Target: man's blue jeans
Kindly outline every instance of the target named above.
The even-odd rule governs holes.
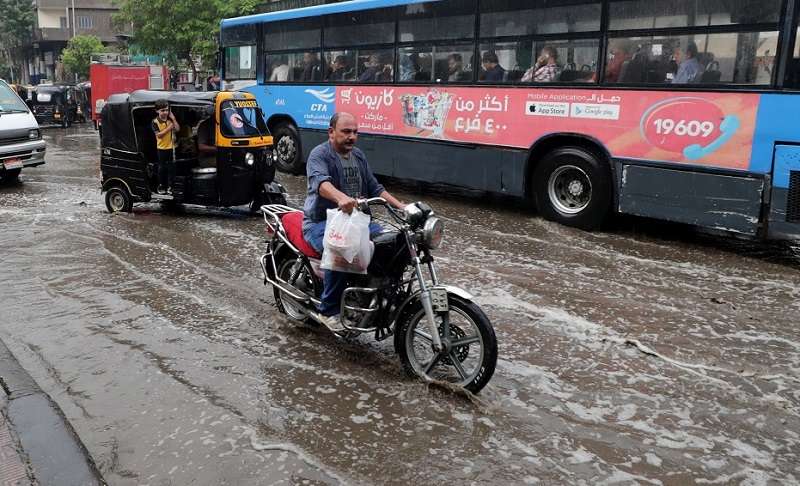
[[[342,272],[324,270],[323,289],[319,310],[322,315],[329,316],[335,315],[340,313],[340,308],[341,298],[346,286],[348,273]],[[323,243],[326,221],[320,221],[309,228],[303,233],[306,241],[317,251],[321,254],[323,251]],[[370,233],[371,237],[377,233],[381,232],[382,228],[378,223],[370,222]]]

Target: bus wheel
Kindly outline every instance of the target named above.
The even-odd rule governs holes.
[[[107,208],[110,213],[121,212],[132,212],[132,196],[124,186],[114,186],[109,188],[105,196],[105,200]]]
[[[601,225],[608,215],[611,204],[612,188],[610,171],[607,165],[590,152],[580,147],[564,147],[552,151],[545,156],[538,165],[534,173],[534,195],[539,212],[544,218],[566,225],[588,230],[594,229]]]
[[[277,154],[277,168],[283,172],[294,174],[300,174],[303,170],[303,163],[301,155],[302,151],[298,132],[294,125],[287,123],[282,123],[274,129],[273,136],[275,141],[274,149]]]

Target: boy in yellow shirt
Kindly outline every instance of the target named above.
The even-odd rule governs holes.
[[[175,166],[173,152],[175,145],[176,133],[181,129],[170,109],[168,103],[164,98],[155,102],[155,109],[157,113],[157,117],[152,121],[152,128],[155,134],[157,143],[158,163],[158,183],[157,194],[172,194],[172,185],[175,174]]]

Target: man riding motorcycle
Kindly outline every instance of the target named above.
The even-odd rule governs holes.
[[[351,113],[340,112],[333,115],[328,130],[329,140],[312,149],[307,162],[307,195],[304,206],[303,235],[306,241],[319,253],[323,253],[323,241],[326,224],[327,210],[338,207],[341,211],[350,214],[357,204],[356,198],[380,197],[396,208],[402,209],[405,205],[391,194],[377,181],[368,164],[365,154],[355,146],[358,136],[358,128],[356,119]],[[347,274],[325,269],[319,314],[314,316],[332,329],[343,328],[339,317],[341,298],[347,283]],[[370,235],[380,232],[381,228],[377,223],[370,223]]]

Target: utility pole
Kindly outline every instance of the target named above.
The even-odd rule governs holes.
[[[76,20],[75,9],[75,5],[74,0],[71,0],[72,14],[72,37],[73,39],[76,35],[76,26],[75,22]],[[74,72],[75,83],[79,82],[78,81],[78,74]]]

